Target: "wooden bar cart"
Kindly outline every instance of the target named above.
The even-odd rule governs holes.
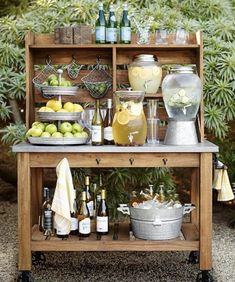
[[[218,151],[218,147],[208,141],[204,141],[203,120],[203,100],[198,117],[199,138],[201,142],[194,146],[182,146],[152,145],[148,144],[138,147],[100,146],[83,145],[77,146],[44,146],[32,145],[26,142],[13,146],[13,151],[17,153],[18,167],[18,214],[19,236],[19,261],[18,268],[22,272],[21,281],[31,281],[32,252],[55,251],[186,251],[199,252],[199,267],[201,271],[196,281],[212,281],[208,271],[212,268],[212,154]],[[66,157],[71,167],[91,167],[95,168],[114,167],[170,167],[191,168],[191,202],[197,206],[196,210],[192,213],[190,222],[183,224],[182,229],[183,239],[154,241],[129,238],[128,226],[120,223],[118,240],[112,240],[112,235],[102,236],[102,240],[97,240],[94,234],[84,240],[79,240],[78,237],[72,236],[66,241],[54,237],[47,241],[38,229],[38,218],[42,201],[43,173],[43,168],[55,168],[60,160]],[[28,33],[26,41],[27,91],[26,96],[26,120],[28,128],[35,121],[38,105],[46,101],[33,86],[32,80],[36,73],[33,66],[45,63],[45,57],[50,56],[53,64],[68,64],[72,56],[76,56],[80,64],[93,64],[97,56],[101,57],[104,62],[112,66],[113,88],[108,94],[111,98],[112,92],[116,90],[119,84],[127,82],[127,70],[119,68],[120,65],[129,64],[134,55],[142,53],[156,54],[161,64],[196,64],[200,77],[202,77],[202,42],[200,34],[191,34],[189,44],[185,45],[139,45],[135,44],[125,45],[98,45],[94,44],[88,45],[64,45],[54,44],[53,36]],[[77,95],[72,97],[72,101],[86,102],[92,99],[84,89],[78,91]],[[160,120],[166,119],[165,108],[159,110]],[[161,99],[161,92],[148,97]],[[163,127],[160,135],[164,137],[165,131]],[[84,69],[82,75],[87,74]]]

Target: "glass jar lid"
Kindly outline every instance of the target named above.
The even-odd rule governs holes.
[[[134,61],[141,62],[152,62],[157,61],[157,59],[155,55],[149,54],[138,54],[140,55],[136,55],[134,59]]]
[[[169,72],[170,74],[177,73],[186,73],[184,74],[188,73],[190,74],[191,73],[195,73],[195,68],[192,66],[184,66],[176,65],[178,66],[174,66],[170,68]]]

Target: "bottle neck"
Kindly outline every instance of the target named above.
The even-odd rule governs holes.
[[[107,109],[112,109],[112,99],[107,99]]]
[[[101,191],[101,199],[104,200],[106,199],[106,192],[103,188]]]
[[[44,197],[46,201],[49,201],[50,199],[49,189],[47,188],[45,188],[44,191]]]
[[[100,103],[99,99],[96,99],[96,106],[95,107],[96,111],[99,111],[100,109]]]
[[[86,202],[86,192],[84,190],[82,193],[82,201],[85,202]]]
[[[89,176],[86,176],[85,179],[85,185],[88,186],[89,186],[90,182],[89,184],[90,180],[89,182]]]

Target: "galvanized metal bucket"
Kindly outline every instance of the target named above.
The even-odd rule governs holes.
[[[142,239],[155,240],[163,240],[172,239],[178,237],[180,233],[182,223],[183,215],[192,211],[196,207],[192,204],[185,204],[184,206],[176,208],[172,208],[148,209],[128,207],[127,205],[120,205],[118,210],[125,214],[130,215],[131,224],[133,233],[135,237]]]

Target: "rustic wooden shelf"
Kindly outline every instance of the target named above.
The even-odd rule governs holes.
[[[48,251],[111,251],[109,250],[116,251],[192,251],[199,250],[199,233],[197,228],[194,224],[186,223],[182,225],[182,236],[174,239],[168,240],[142,240],[134,237],[129,234],[129,224],[125,223],[120,223],[119,225],[118,240],[113,240],[113,225],[110,226],[110,230],[109,234],[101,237],[101,240],[97,240],[95,231],[87,238],[82,239],[77,236],[71,236],[66,240],[62,240],[56,237],[51,237],[50,240],[45,240],[45,236],[38,230],[38,225],[34,225],[32,231],[32,236],[31,247],[33,251],[41,251],[39,250]]]

